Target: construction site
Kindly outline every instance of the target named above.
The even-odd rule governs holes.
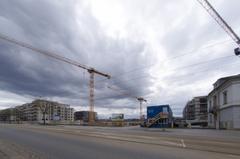
[[[125,123],[123,116],[121,119],[113,121],[101,120],[97,120],[97,112],[94,111],[95,107],[95,76],[97,76],[111,80],[111,75],[105,72],[100,71],[96,68],[82,64],[77,61],[71,59],[60,55],[57,53],[45,50],[35,47],[32,45],[0,33],[0,38],[1,40],[9,43],[9,46],[16,45],[25,49],[28,49],[32,51],[32,53],[37,53],[49,58],[59,61],[65,64],[71,65],[80,69],[88,71],[89,77],[88,83],[89,91],[88,89],[89,95],[88,96],[89,104],[89,110],[84,113],[76,115],[79,121],[79,123],[85,123],[82,125],[117,125],[121,126],[128,125],[139,125],[143,127],[173,127],[173,114],[170,107],[167,102],[166,105],[148,106],[147,109],[144,105],[144,110],[147,114],[147,119],[145,114],[143,114],[143,104],[146,104],[149,100],[144,97],[140,96],[136,96],[126,90],[119,89],[116,85],[112,85],[108,84],[107,88],[112,90],[125,97],[134,99],[139,102],[139,116],[138,120],[132,123]],[[73,108],[69,108],[69,106],[59,106],[59,108],[53,104],[48,104],[52,101],[47,102],[43,102],[45,101],[40,99],[37,101],[32,101],[39,104],[32,104],[33,106],[26,104],[22,106],[17,106],[8,110],[5,110],[5,115],[3,111],[1,119],[6,121],[7,120],[11,122],[16,121],[20,122],[21,121],[38,121],[45,124],[52,120],[52,121],[63,120],[70,121],[67,123],[74,123],[74,113]],[[240,45],[240,40],[237,34],[233,30],[214,8],[207,0],[197,0],[202,6],[213,18],[232,39],[238,46]],[[236,56],[240,56],[240,51],[239,47],[238,47],[233,49]],[[206,104],[205,113],[205,118],[208,116],[206,111],[208,106]],[[66,111],[65,116],[60,114],[60,113],[64,114],[63,110]],[[194,118],[188,117],[188,120]],[[30,108],[23,108],[27,106]],[[110,121],[111,124],[107,123]]]
[[[114,0],[71,0],[67,1],[1,0],[0,5],[0,159],[116,159],[184,159],[188,158],[201,159],[240,159],[240,75],[239,71],[240,61],[240,16],[240,1],[194,0],[149,1],[145,0],[130,1]]]

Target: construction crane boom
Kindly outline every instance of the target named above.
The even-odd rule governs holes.
[[[220,15],[214,8],[210,3],[208,0],[197,0],[209,14],[209,15],[213,17],[213,18],[222,28],[232,39],[238,46],[238,48],[235,48],[234,51],[237,56],[240,55],[240,39],[239,37],[234,31],[228,24]]]
[[[90,109],[89,122],[91,122],[92,123],[94,119],[93,120],[94,102],[94,74],[97,74],[108,78],[109,80],[110,76],[110,75],[107,74],[99,71],[91,67],[89,67],[71,59],[61,56],[55,53],[44,50],[37,48],[36,48],[31,45],[24,42],[19,41],[13,38],[11,38],[7,36],[0,33],[0,39],[1,39],[19,46],[29,49],[33,51],[49,57],[55,59],[78,67],[84,69],[88,71],[90,75],[89,88],[89,103]]]
[[[81,64],[78,62],[68,58],[58,55],[58,54],[37,48],[36,48],[31,45],[17,40],[9,37],[5,35],[1,34],[0,33],[0,37],[1,39],[17,45],[31,50],[33,51],[44,55],[67,63],[81,68],[84,69],[89,70],[87,71],[93,72],[102,76],[104,76],[108,78],[110,78],[110,75],[106,74],[94,69],[94,68],[86,66],[86,65]]]

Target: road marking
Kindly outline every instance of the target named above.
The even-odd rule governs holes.
[[[183,139],[181,139],[181,142],[184,149],[186,146]]]
[[[232,158],[239,158],[239,156],[235,155],[226,155]]]
[[[61,131],[66,129],[56,128],[51,130],[58,130],[59,131],[60,130]]]
[[[159,142],[164,144],[176,146],[178,147],[179,145],[181,148],[182,144],[174,143],[176,142],[164,141]]]
[[[146,139],[155,139],[153,137],[147,136],[136,136],[138,137]]]
[[[83,130],[74,130],[76,131],[72,131],[73,132],[83,135],[85,135],[95,137],[105,138],[110,139],[114,139],[126,141],[130,141],[144,143],[151,143],[149,141],[155,139],[157,140],[158,139],[153,137],[147,136],[129,135],[122,135],[115,133],[97,132],[91,132]],[[184,145],[173,142],[167,141],[161,141],[158,143],[157,144],[170,145],[174,146],[178,146],[182,147]],[[52,130],[53,130],[61,132],[71,133],[71,132],[71,130],[68,130],[60,128],[47,128],[45,129]],[[149,142],[139,140],[141,139],[148,139],[148,141]],[[152,143],[154,143],[156,144],[155,142]]]

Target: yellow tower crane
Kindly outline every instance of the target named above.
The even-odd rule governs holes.
[[[19,41],[15,39],[2,34],[0,34],[0,39],[1,39],[19,46],[29,49],[33,51],[49,57],[55,59],[69,64],[77,67],[80,68],[84,69],[88,71],[90,75],[89,86],[89,104],[90,108],[89,117],[89,123],[91,126],[94,122],[95,121],[94,116],[94,74],[97,74],[108,78],[109,79],[110,79],[110,75],[107,74],[99,71],[91,67],[81,64],[78,62],[73,60],[59,55],[55,53],[44,50],[37,48],[36,48],[29,44]]]

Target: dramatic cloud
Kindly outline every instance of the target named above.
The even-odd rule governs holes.
[[[171,104],[174,114],[180,116],[186,102],[195,96],[206,95],[212,88],[212,83],[221,77],[238,73],[239,59],[233,55],[233,49],[236,47],[226,34],[196,1],[185,0],[181,1],[175,0],[168,1],[158,0],[149,1],[145,0],[117,0],[113,1],[107,0],[84,0],[80,1],[74,0],[65,1],[51,0],[43,0],[38,2],[31,0],[14,1],[2,0],[0,4],[0,23],[1,33],[30,44],[38,48],[44,49],[74,60],[82,64],[93,67],[111,75],[112,79],[108,80],[97,75],[95,77],[95,109],[104,117],[108,117],[111,113],[122,112],[128,117],[138,117],[138,108],[139,104],[134,97],[143,95],[148,101],[147,105],[164,104]],[[40,97],[69,104],[78,109],[88,109],[88,85],[89,75],[87,71],[49,58],[31,51],[0,40],[0,107],[3,108],[24,103]],[[240,11],[238,7],[240,3],[235,0],[223,1],[211,0],[213,4],[238,34],[240,33],[239,20]],[[109,89],[109,85],[116,90]]]

